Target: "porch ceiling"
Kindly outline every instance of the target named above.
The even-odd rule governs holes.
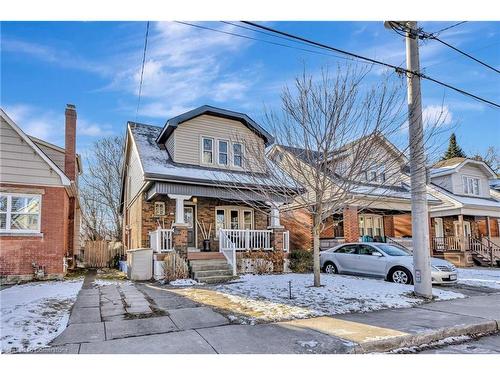
[[[263,202],[271,200],[275,202],[284,202],[284,197],[277,195],[262,195],[255,191],[249,190],[211,186],[194,185],[186,184],[181,184],[157,181],[153,183],[149,190],[147,192],[147,201],[158,195],[173,194],[215,198],[231,200],[250,201],[259,201]]]

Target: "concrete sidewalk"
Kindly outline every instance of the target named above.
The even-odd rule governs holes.
[[[463,299],[430,303],[412,308],[383,310],[366,313],[347,314],[256,325],[241,325],[231,324],[226,317],[209,307],[201,305],[166,289],[152,288],[145,284],[124,283],[115,285],[97,286],[90,283],[84,285],[73,308],[67,329],[52,342],[52,347],[41,351],[51,353],[253,353],[355,353],[382,352],[399,348],[426,344],[448,337],[489,333],[498,331],[500,324],[500,293],[474,296]]]

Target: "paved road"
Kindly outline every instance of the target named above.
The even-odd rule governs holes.
[[[425,350],[420,352],[422,354],[500,354],[500,334],[495,334],[497,335],[488,336],[475,340],[463,343],[462,344],[448,345],[442,347]]]

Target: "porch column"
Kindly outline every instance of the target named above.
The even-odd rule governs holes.
[[[269,229],[276,228],[283,228],[280,223],[280,212],[279,207],[282,203],[270,202],[266,202],[267,204],[271,206],[270,211],[270,224]]]
[[[488,216],[486,216],[486,224],[487,236],[489,240],[491,237],[491,228],[490,217]]]
[[[461,214],[459,215],[458,216],[458,223],[459,221],[458,230],[458,234],[460,245],[460,250],[463,252],[467,251],[466,250],[466,246],[464,228],[464,224],[463,215]]]
[[[191,198],[191,196],[184,195],[180,195],[168,194],[169,199],[174,199],[176,200],[176,204],[175,219],[174,226],[179,225],[185,225],[184,218],[184,200],[187,200]]]
[[[343,213],[344,233],[344,237],[346,242],[355,242],[359,241],[359,226],[358,211],[358,207],[349,205],[343,208]]]
[[[267,228],[272,230],[271,236],[270,241],[271,239],[271,246],[274,251],[283,251],[284,247],[283,246],[283,233],[285,229],[280,223],[280,212],[279,207],[282,203],[274,202],[265,202],[271,206],[270,211],[270,226]]]

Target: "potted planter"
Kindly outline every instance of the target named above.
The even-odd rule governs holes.
[[[203,247],[202,251],[207,251],[207,252],[211,251],[210,244],[210,239],[204,239],[203,242]]]
[[[207,252],[211,251],[210,244],[210,238],[212,226],[212,224],[210,224],[208,229],[208,231],[204,222],[201,223],[197,221],[197,224],[200,229],[201,232],[203,237],[203,247],[202,251]]]

